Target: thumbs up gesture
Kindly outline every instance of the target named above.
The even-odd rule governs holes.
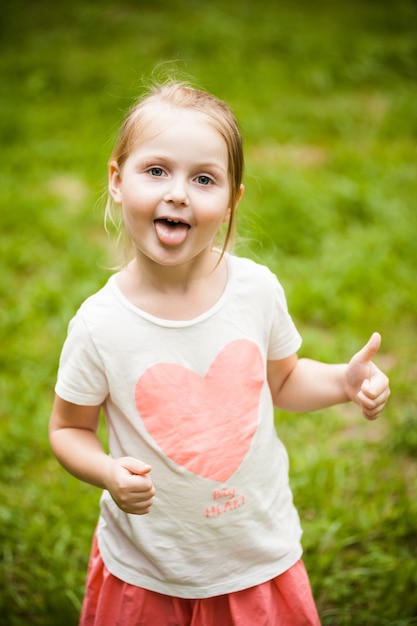
[[[387,401],[390,394],[389,381],[387,377],[372,361],[372,359],[379,349],[381,342],[381,337],[378,332],[373,334],[366,345],[351,358],[346,370],[346,391],[350,399],[356,403],[361,407],[363,415],[369,420],[374,420],[380,415]]]

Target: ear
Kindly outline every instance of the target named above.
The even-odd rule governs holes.
[[[240,188],[237,197],[235,209],[237,209],[238,204],[239,204],[243,196],[245,189],[244,185],[242,184],[241,183]]]
[[[232,212],[236,212],[237,209],[244,192],[245,189],[243,184],[241,184],[237,196],[234,208],[233,209],[229,207],[227,210],[223,219],[223,223],[227,223],[230,219]]]
[[[120,168],[116,161],[112,161],[109,165],[108,178],[108,187],[109,193],[116,204],[120,205],[122,202],[121,181],[122,183]]]

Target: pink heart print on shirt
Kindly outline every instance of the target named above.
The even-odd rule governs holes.
[[[265,379],[263,360],[257,346],[249,340],[239,339],[225,346],[215,358],[204,377],[183,366],[172,363],[160,363],[152,366],[142,374],[136,384],[135,397],[136,406],[148,431],[165,455],[188,470],[205,478],[223,482],[229,479],[240,466],[248,451],[258,423],[260,393]]]

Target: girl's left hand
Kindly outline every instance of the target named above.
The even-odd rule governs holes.
[[[390,395],[389,379],[371,360],[378,351],[381,343],[381,336],[377,333],[373,333],[367,344],[357,353],[353,356],[348,365],[346,371],[346,391],[349,398],[360,406],[366,419],[373,420],[379,417]]]

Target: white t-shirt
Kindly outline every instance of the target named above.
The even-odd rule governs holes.
[[[265,267],[248,260],[227,255],[229,278],[225,292],[213,307],[193,320],[173,321],[157,318],[138,309],[121,294],[114,277],[82,305],[71,323],[61,356],[56,392],[63,400],[82,405],[103,405],[108,428],[110,453],[113,457],[132,456],[151,465],[156,495],[149,515],[129,515],[119,509],[107,491],[103,491],[98,529],[99,550],[109,572],[126,582],[164,594],[188,598],[209,597],[245,589],[271,579],[290,568],[301,557],[301,529],[288,481],[288,456],[275,432],[273,404],[266,378],[266,361],[285,358],[296,352],[302,341],[287,311],[284,293],[275,276]]]

